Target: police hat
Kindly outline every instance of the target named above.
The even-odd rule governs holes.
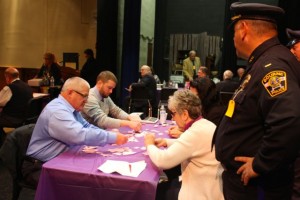
[[[241,19],[256,20],[261,20],[271,22],[276,24],[278,20],[284,14],[284,10],[282,8],[275,6],[258,3],[246,3],[236,2],[231,4],[230,9],[233,15],[231,19],[231,25],[232,25]]]
[[[296,43],[300,42],[300,30],[292,30],[288,28],[286,30],[287,37],[288,37],[290,41],[288,42],[287,47],[291,47],[295,45]]]

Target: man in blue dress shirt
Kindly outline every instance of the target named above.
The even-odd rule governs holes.
[[[37,186],[40,170],[36,170],[37,168],[41,168],[41,165],[62,153],[66,151],[71,147],[77,145],[96,145],[103,146],[106,144],[110,144],[115,143],[119,145],[123,144],[127,142],[127,137],[120,133],[105,131],[91,124],[84,120],[80,113],[84,106],[88,97],[90,86],[84,79],[78,77],[74,77],[67,80],[64,85],[58,98],[57,98],[52,101],[45,107],[38,120],[34,129],[27,152],[27,156],[23,165],[23,174],[27,181]]]

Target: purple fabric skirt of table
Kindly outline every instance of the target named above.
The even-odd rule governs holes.
[[[154,200],[158,181],[159,180],[160,170],[154,166],[148,156],[145,154],[144,141],[144,137],[135,137],[138,141],[129,142],[121,146],[107,145],[104,147],[96,147],[100,151],[97,153],[86,153],[81,150],[85,147],[83,146],[76,146],[44,164],[43,167],[35,197],[36,200],[61,200],[74,199],[78,200],[82,199],[86,200],[93,199],[111,199],[134,200],[132,199]],[[106,174],[97,169],[102,164],[107,160],[119,160],[133,162],[144,160],[147,164],[146,169],[136,178],[123,176],[118,174]],[[164,126],[153,124],[143,124],[143,131],[147,131],[156,133],[157,137],[167,137],[167,130],[171,125]],[[115,155],[108,151],[109,149],[127,147],[133,150],[135,153],[131,155]],[[126,134],[131,130],[126,128],[120,128],[120,131]]]

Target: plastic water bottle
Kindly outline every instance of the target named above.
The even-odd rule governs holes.
[[[54,87],[55,83],[54,77],[52,76],[51,75],[50,82],[50,87]]]
[[[165,124],[166,122],[167,115],[166,111],[163,104],[162,106],[161,104],[160,113],[160,124]]]

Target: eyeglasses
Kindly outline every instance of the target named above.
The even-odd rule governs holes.
[[[72,90],[75,92],[85,99],[88,99],[88,94],[82,94],[82,93],[75,90]]]
[[[175,110],[174,112],[170,111],[170,113],[172,117],[173,118],[177,112]]]

